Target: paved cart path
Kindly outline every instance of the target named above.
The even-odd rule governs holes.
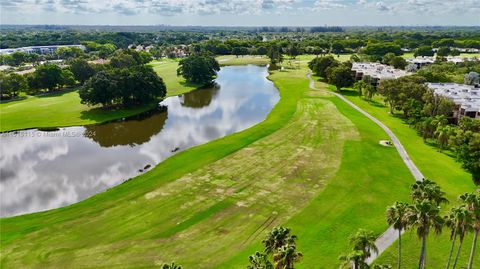
[[[411,159],[403,146],[399,140],[391,130],[387,126],[377,119],[350,101],[342,95],[338,93],[324,90],[336,96],[361,113],[374,122],[379,126],[387,133],[394,145],[402,159],[416,180],[419,181],[423,180],[424,176],[423,175]],[[398,231],[390,227],[376,240],[376,244],[379,251],[377,254],[373,253],[371,257],[366,261],[370,264],[384,251],[398,239]],[[311,72],[306,76],[309,80],[309,87],[314,90],[323,90],[315,87],[314,81],[311,77]]]

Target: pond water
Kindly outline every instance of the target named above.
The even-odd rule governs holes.
[[[199,89],[183,95],[166,98],[157,109],[132,118],[103,124],[62,128],[57,131],[46,132],[34,129],[0,134],[0,216],[5,217],[56,208],[78,202],[146,171],[168,157],[183,150],[248,128],[263,120],[279,100],[279,94],[272,82],[267,79],[268,72],[266,67],[248,65],[240,66],[224,67],[219,71],[215,86],[211,88]]]

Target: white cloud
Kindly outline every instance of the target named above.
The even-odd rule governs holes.
[[[314,9],[317,10],[323,10],[337,8],[343,8],[347,5],[338,0],[317,0],[314,5]]]
[[[363,24],[363,22],[358,20],[359,12],[385,12],[392,16],[388,22],[402,21],[405,16],[414,15],[422,19],[420,23],[431,21],[439,21],[439,18],[428,18],[424,15],[436,16],[444,15],[445,24],[449,24],[448,17],[455,17],[456,20],[461,20],[467,14],[471,25],[473,18],[479,17],[480,7],[480,0],[337,0],[99,0],[0,0],[4,22],[21,20],[27,22],[29,13],[39,20],[50,21],[56,18],[64,18],[69,22],[72,18],[71,14],[79,14],[80,16],[93,14],[91,18],[96,21],[117,19],[128,24],[128,20],[119,19],[123,16],[130,17],[132,22],[147,21],[146,17],[175,22],[180,16],[181,20],[176,23],[181,24],[195,16],[208,17],[223,16],[222,21],[214,24],[232,24],[225,20],[225,16],[231,16],[232,20],[243,15],[265,15],[264,21],[267,26],[272,19],[269,15],[289,15],[300,16],[307,21],[308,13],[312,16],[321,13],[325,15],[324,22],[343,20],[351,20],[350,25]],[[350,19],[339,19],[338,14],[348,11],[345,15]],[[477,20],[473,19],[476,24],[480,24],[480,19]],[[286,22],[282,24],[298,24],[294,22]],[[366,17],[365,21],[371,21],[371,17]],[[237,23],[242,24],[242,20],[236,19]],[[331,16],[325,13],[332,11]]]
[[[376,3],[376,8],[381,11],[390,11],[392,8],[386,5],[384,2],[380,1]]]

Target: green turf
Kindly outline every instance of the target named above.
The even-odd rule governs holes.
[[[265,121],[247,130],[177,154],[163,162],[147,173],[84,201],[64,208],[0,220],[0,268],[43,267],[150,267],[172,259],[188,268],[245,268],[248,256],[261,248],[260,242],[266,231],[279,224],[290,226],[299,237],[299,249],[306,255],[298,268],[338,268],[338,255],[348,249],[348,237],[359,228],[365,228],[381,234],[387,227],[384,218],[385,207],[397,200],[407,200],[412,177],[394,149],[379,145],[378,140],[387,139],[386,134],[372,122],[337,98],[318,91],[309,91],[304,59],[298,59],[303,69],[289,69],[275,72],[270,77],[279,89],[281,98]],[[390,126],[403,142],[412,158],[426,175],[435,179],[448,193],[451,200],[459,193],[472,189],[473,185],[467,174],[449,157],[424,144],[414,131],[397,119],[388,115],[382,104],[372,105],[359,99],[350,92],[344,92],[353,100]],[[442,237],[437,244],[431,243],[432,251],[429,255],[430,268],[439,268],[446,254],[442,251],[448,243]],[[407,234],[405,256],[406,268],[414,268],[419,242]],[[379,260],[393,262],[395,251],[393,247]]]
[[[360,227],[382,232],[387,226],[383,220],[383,210],[394,201],[408,196],[408,187],[412,178],[394,149],[380,146],[377,141],[387,138],[381,129],[338,99],[316,91],[308,91],[306,69],[277,72],[270,77],[280,90],[281,99],[265,121],[247,130],[180,153],[162,163],[151,171],[115,188],[74,205],[51,211],[1,220],[2,230],[2,265],[20,267],[37,265],[57,267],[102,265],[131,267],[150,266],[165,261],[175,260],[189,268],[244,268],[249,254],[260,248],[259,243],[267,230],[280,223],[291,226],[300,237],[299,248],[306,254],[300,268],[332,268],[338,265],[338,256],[348,248],[348,237]]]
[[[374,116],[388,126],[396,135],[401,141],[411,158],[424,175],[424,176],[437,182],[447,194],[448,199],[452,202],[450,205],[444,206],[444,211],[449,210],[450,207],[457,203],[457,196],[463,193],[475,191],[475,187],[469,174],[461,168],[459,163],[445,153],[439,152],[437,148],[424,143],[421,137],[417,135],[416,131],[408,126],[401,118],[392,116],[388,113],[388,109],[378,96],[373,102],[366,101],[358,97],[355,91],[350,90],[342,92],[347,98]],[[428,263],[430,268],[440,268],[444,266],[445,258],[448,254],[450,243],[448,239],[449,231],[444,231],[440,237],[432,236],[429,241],[429,246]],[[420,252],[420,244],[414,233],[407,233],[404,241],[404,252],[405,268],[414,268],[417,262],[418,255]],[[396,245],[390,248],[385,254],[380,257],[379,261],[387,262],[392,264],[396,264]],[[465,264],[471,241],[471,237],[467,237],[461,259],[461,263]],[[478,259],[476,263],[480,265],[480,255]],[[410,202],[407,199],[403,201]]]
[[[84,125],[102,122],[137,114],[150,109],[157,104],[152,104],[130,109],[105,110],[98,107],[90,107],[80,103],[80,98],[77,91],[65,91],[67,92],[30,97],[23,100],[9,102],[0,104],[0,131],[6,131],[39,127],[52,127]],[[187,92],[199,86],[186,83],[181,77],[176,76],[176,71],[178,62],[167,60],[163,62],[151,62],[154,68],[164,80],[167,87],[167,96],[172,96]]]
[[[249,64],[262,65],[266,65],[269,63],[269,59],[265,56],[262,56],[248,55],[236,57],[235,55],[222,55],[224,56],[220,56],[216,57],[216,58],[220,65],[224,66],[229,65],[242,65]]]

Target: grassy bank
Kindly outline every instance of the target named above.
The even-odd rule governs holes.
[[[221,56],[215,57],[221,66],[234,65],[242,65],[249,64],[262,65],[266,65],[269,63],[269,59],[265,56],[248,55],[236,57],[235,55],[225,55]]]
[[[476,190],[469,174],[461,168],[460,164],[451,157],[439,151],[434,147],[424,143],[421,137],[400,118],[389,114],[389,109],[381,102],[376,101],[371,102],[358,97],[356,91],[342,91],[347,98],[366,111],[387,125],[396,135],[400,140],[409,154],[411,158],[424,175],[424,176],[437,182],[447,194],[447,198],[452,202],[443,208],[447,210],[457,203],[457,198],[459,194]],[[428,265],[432,268],[442,268],[446,261],[450,245],[449,236],[450,232],[446,229],[441,236],[431,236],[428,247]],[[420,252],[420,243],[414,232],[410,232],[405,235],[404,250],[404,268],[412,268],[416,266],[418,257]],[[391,264],[396,264],[396,245],[390,248],[379,260]],[[471,241],[470,236],[465,239],[465,247],[462,255],[460,259],[461,265],[465,264],[467,257]],[[480,265],[480,255],[478,258],[476,263]],[[409,202],[409,199],[403,201]]]
[[[0,104],[0,131],[6,131],[39,127],[53,127],[83,125],[98,123],[125,117],[137,114],[153,108],[156,104],[147,105],[131,109],[104,110],[98,107],[91,107],[80,103],[80,98],[77,91],[68,91],[65,92],[40,96],[34,96],[21,100]],[[198,87],[198,85],[193,85],[185,82],[183,78],[176,76],[176,71],[178,62],[174,61],[166,61],[162,62],[152,62],[152,65],[157,73],[163,78],[167,87],[167,96],[173,96],[190,91]]]
[[[76,204],[56,210],[0,220],[2,229],[1,248],[1,265],[8,267],[48,266],[53,267],[79,267],[98,266],[147,267],[166,261],[174,260],[188,268],[245,268],[248,256],[261,247],[259,243],[268,229],[281,224],[291,226],[300,238],[299,247],[306,256],[299,268],[332,268],[338,266],[338,255],[348,249],[348,237],[360,227],[382,232],[387,226],[383,220],[383,211],[387,205],[398,199],[406,199],[412,178],[394,149],[381,146],[378,141],[387,137],[381,129],[338,99],[309,89],[305,69],[276,72],[271,77],[280,91],[281,99],[264,122],[244,131],[180,153],[160,164],[151,171],[108,191]]]

